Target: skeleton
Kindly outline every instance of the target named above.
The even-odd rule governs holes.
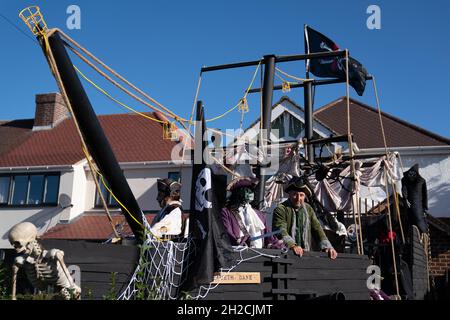
[[[212,208],[212,204],[211,202],[207,200],[206,195],[207,191],[212,188],[211,187],[211,170],[208,168],[206,168],[202,170],[197,179],[195,189],[196,189],[195,204],[195,209],[201,212],[202,211],[206,208]]]
[[[37,240],[37,228],[31,223],[25,221],[14,226],[9,233],[9,241],[19,255],[15,259],[13,266],[12,291],[12,299],[16,301],[16,290],[17,274],[20,267],[23,267],[26,274],[33,287],[41,291],[46,290],[48,286],[54,287],[58,292],[60,297],[65,300],[80,299],[81,294],[81,290],[74,282],[63,260],[64,252],[58,249],[44,250]]]

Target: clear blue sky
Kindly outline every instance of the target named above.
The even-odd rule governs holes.
[[[235,0],[169,1],[165,0],[137,1],[72,1],[58,0],[36,1],[0,0],[0,13],[11,21],[26,34],[32,34],[18,17],[19,10],[34,3],[40,6],[49,27],[58,27],[155,98],[181,116],[188,117],[192,106],[200,66],[255,60],[266,54],[298,54],[304,52],[303,35],[303,24],[308,24],[337,42],[341,48],[349,48],[351,55],[363,63],[369,72],[376,76],[382,110],[443,136],[450,137],[450,53],[450,2],[443,0],[415,1],[365,1]],[[2,43],[0,54],[0,119],[32,118],[34,114],[34,94],[58,90],[39,46],[0,16],[0,35]],[[204,74],[200,95],[206,106],[207,119],[217,115],[236,104],[251,79],[255,67]],[[84,84],[97,114],[125,112],[121,108],[96,92],[89,84]],[[315,108],[345,94],[345,86],[341,84],[317,90]],[[370,30],[366,27],[367,7],[373,3],[381,7],[381,30]],[[81,7],[81,30],[67,30],[67,8],[71,3]],[[73,62],[120,100],[131,103],[122,93],[112,88],[100,76],[96,76],[74,57]],[[236,111],[228,117],[210,125],[219,128],[237,128],[240,115]],[[252,96],[249,100],[251,113],[246,115],[244,126],[248,125],[259,116],[259,96]],[[300,77],[304,75],[304,62],[278,65],[282,69]],[[352,88],[351,96],[371,105],[376,105],[370,81],[363,97],[359,97]],[[302,106],[303,102],[302,90],[297,89],[286,94]],[[139,111],[148,111],[145,106],[132,103]],[[274,103],[284,94],[278,91],[274,96]]]

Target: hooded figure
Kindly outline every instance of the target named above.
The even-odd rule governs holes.
[[[401,181],[402,183],[402,195],[408,210],[408,217],[412,224],[417,226],[421,233],[428,233],[428,226],[425,215],[428,209],[427,190],[426,181],[419,174],[419,165],[417,163],[404,173],[404,176]]]
[[[252,178],[243,177],[232,180],[226,189],[232,192],[221,212],[221,216],[223,224],[233,246],[241,245],[245,245],[252,248],[276,248],[278,249],[283,247],[282,241],[279,241],[274,235],[270,235],[270,231],[264,214],[260,211],[252,207],[251,203],[254,199],[254,190],[259,180]]]

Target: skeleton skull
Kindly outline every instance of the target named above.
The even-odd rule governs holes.
[[[9,235],[9,240],[11,244],[15,249],[17,253],[30,253],[33,247],[32,244],[36,240],[37,234],[37,229],[32,223],[28,222],[23,222],[16,225],[10,230]]]
[[[205,207],[206,208],[210,208],[212,207],[212,203],[211,202],[207,200],[206,195],[207,191],[212,188],[211,187],[211,170],[208,168],[204,168],[200,173],[197,179],[196,184],[195,209],[199,211],[203,211]]]

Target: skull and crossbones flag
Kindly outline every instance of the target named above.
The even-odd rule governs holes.
[[[201,284],[208,284],[213,281],[214,273],[218,271],[222,268],[230,267],[234,259],[232,255],[232,248],[220,217],[220,211],[224,204],[222,195],[226,194],[226,176],[216,176],[210,166],[205,159],[209,154],[205,151],[208,145],[205,134],[206,130],[203,107],[200,101],[197,108],[195,135],[195,142],[196,148],[201,145],[201,161],[194,156],[194,161],[192,177],[191,200],[189,222],[189,231],[195,242],[196,246],[196,252],[194,257],[190,257],[190,265],[185,285],[187,289],[192,289]]]
[[[345,80],[346,78],[346,61],[345,57],[324,57],[326,58],[308,59],[306,62],[307,71],[309,71],[317,77],[333,77]],[[326,36],[306,25],[304,29],[305,41],[305,51],[307,54],[311,53],[326,52],[339,51],[338,45]],[[349,84],[354,88],[358,95],[362,96],[364,92],[368,73],[362,64],[350,56],[348,65],[349,71]]]

